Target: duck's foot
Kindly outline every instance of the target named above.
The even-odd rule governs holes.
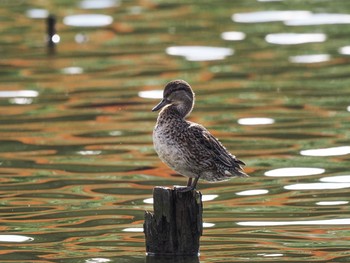
[[[185,186],[174,186],[174,189],[175,187],[177,191],[182,192],[186,192],[196,190],[196,186],[199,179],[199,176],[195,178],[193,184],[192,182],[193,178],[189,178],[187,184],[186,188]]]

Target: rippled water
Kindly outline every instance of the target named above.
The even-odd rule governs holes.
[[[0,238],[0,262],[146,262],[142,228],[144,211],[152,209],[152,187],[185,184],[186,179],[175,174],[159,161],[152,147],[151,135],[156,115],[149,110],[159,101],[163,85],[172,79],[181,78],[190,82],[196,93],[197,104],[190,120],[202,123],[235,154],[247,163],[246,170],[252,177],[214,184],[201,181],[199,185],[204,201],[204,234],[201,240],[201,262],[350,262],[350,226],[349,200],[350,176],[349,165],[350,133],[349,26],[350,6],[348,1],[241,1],[190,3],[147,1],[86,0],[74,3],[63,1],[16,1],[0,2],[1,30],[0,91],[0,171],[1,175]],[[52,40],[56,45],[55,51],[48,51],[45,42],[45,19],[51,12],[57,19],[56,35]]]

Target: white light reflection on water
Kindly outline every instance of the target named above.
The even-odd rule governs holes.
[[[350,55],[350,46],[344,46],[340,48],[339,47],[338,52],[341,54],[346,55]]]
[[[322,182],[326,182],[343,183],[350,183],[350,175],[339,175],[341,176],[336,176],[324,177],[319,180]]]
[[[241,32],[234,31],[230,31],[228,32],[224,32],[221,34],[221,38],[225,40],[232,41],[237,41],[244,40],[246,36],[245,33]]]
[[[249,190],[238,192],[237,191],[236,195],[244,196],[248,196],[261,195],[266,194],[270,191],[263,189],[256,189],[254,190]]]
[[[340,146],[338,147],[323,148],[317,149],[304,150],[300,152],[301,155],[308,156],[321,156],[319,157],[326,156],[337,156],[350,154],[350,146]]]
[[[77,15],[71,15],[64,17],[63,22],[64,24],[68,26],[79,27],[101,27],[111,25],[114,19],[110,16],[101,14],[79,14]]]
[[[93,258],[85,260],[85,263],[100,263],[111,262],[111,260],[106,258]]]
[[[163,98],[163,91],[161,90],[151,90],[147,91],[140,91],[138,94],[139,97],[144,98],[155,99],[159,99]]]
[[[16,91],[0,91],[0,98],[6,98],[23,97],[37,97],[39,94],[39,92],[32,90],[18,90]]]
[[[347,201],[319,201],[321,202],[317,202],[316,205],[325,206],[341,205],[344,205],[350,203]]]
[[[57,34],[55,34],[51,37],[51,41],[56,44],[58,44],[59,43],[61,39],[59,35]]]
[[[166,49],[166,53],[170,55],[177,56],[181,56],[185,57],[186,60],[191,61],[205,61],[222,60],[229,56],[233,55],[234,53],[233,49],[229,48],[218,47],[202,46],[171,46]]]
[[[282,254],[276,254],[278,253],[274,254],[261,253],[256,255],[259,255],[257,256],[270,257],[281,257],[284,255]]]
[[[264,125],[273,124],[275,122],[274,119],[268,118],[258,117],[255,117],[251,118],[242,118],[237,121],[240,125]]]
[[[148,199],[144,199],[143,202],[147,204],[153,204],[154,203],[153,198],[146,198]]]
[[[33,100],[32,98],[10,98],[9,101],[11,104],[24,105],[32,104]]]
[[[90,150],[86,150],[84,151],[78,151],[77,154],[84,155],[84,156],[87,155],[98,155],[102,153],[102,151],[94,151]]]
[[[76,34],[74,39],[75,39],[76,42],[80,44],[87,43],[89,40],[89,38],[87,34],[83,33],[79,33],[77,34]]]
[[[265,176],[274,177],[287,177],[291,176],[292,177],[305,176],[321,174],[325,172],[325,170],[321,168],[317,168],[299,167],[292,167],[288,168],[280,168],[268,171],[264,173]]]
[[[325,183],[321,182],[323,183],[307,183],[295,184],[284,186],[284,189],[289,190],[326,190],[341,189],[350,188],[350,183]]]
[[[121,131],[116,130],[114,131],[110,131],[108,134],[111,136],[120,136],[124,133]]]
[[[348,14],[344,14],[324,13],[320,13],[318,14],[314,14],[307,16],[288,19],[287,21],[284,21],[284,24],[290,26],[300,26],[321,25],[342,24],[350,24],[350,15]]]
[[[283,21],[295,18],[302,18],[310,16],[312,14],[310,11],[300,10],[281,11],[275,10],[277,11],[261,11],[253,12],[241,13],[237,13],[232,15],[232,19],[234,22],[243,23],[257,23],[272,22]]]
[[[315,220],[295,221],[257,221],[239,222],[236,224],[243,226],[282,226],[303,225],[350,225],[350,218],[345,218],[343,219],[339,219],[319,220]]]
[[[314,54],[312,55],[305,55],[291,56],[289,57],[289,61],[293,63],[317,63],[326,62],[330,60],[331,56],[328,54]]]
[[[0,235],[0,242],[10,242],[19,243],[23,242],[32,241],[34,240],[34,238],[26,236],[18,235]]]
[[[273,34],[268,34],[265,38],[266,42],[271,43],[269,44],[288,45],[293,45],[309,43],[315,43],[324,42],[327,38],[326,34],[320,33],[277,33]]]
[[[120,1],[114,0],[84,0],[80,2],[79,7],[83,9],[103,9],[108,8],[115,7],[120,5]]]
[[[62,69],[62,73],[69,75],[74,75],[81,74],[83,73],[83,69],[80,67],[67,67]]]
[[[44,9],[38,9],[32,8],[34,9],[30,9],[26,11],[26,15],[28,18],[39,19],[44,19],[48,17],[49,15],[49,14],[48,10]]]
[[[126,228],[121,231],[125,232],[143,232],[144,229],[141,227],[133,227],[131,228]]]
[[[215,199],[219,196],[215,194],[211,194],[213,195],[202,195],[202,200],[203,202],[208,201],[210,201]]]
[[[209,223],[203,222],[203,228],[208,228],[213,227],[216,225],[213,223]]]

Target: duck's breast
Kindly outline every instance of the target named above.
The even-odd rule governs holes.
[[[156,125],[156,126],[153,132],[153,142],[155,150],[162,161],[175,171],[185,176],[192,177],[196,176],[191,170],[188,164],[188,160],[186,158],[186,151],[184,148],[184,144],[181,143],[181,136],[177,136],[175,131],[167,126],[161,125]]]

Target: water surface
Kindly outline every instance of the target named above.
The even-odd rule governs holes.
[[[0,5],[1,26],[0,111],[0,196],[0,262],[146,262],[142,229],[144,210],[152,210],[152,190],[154,186],[185,185],[186,179],[176,174],[160,162],[153,149],[151,135],[157,115],[149,110],[159,101],[163,86],[172,79],[182,78],[192,84],[198,101],[190,119],[204,125],[236,155],[247,163],[246,171],[252,177],[214,184],[201,181],[198,188],[204,194],[204,234],[201,240],[201,262],[350,262],[349,164],[350,128],[349,33],[348,20],[350,5],[347,1],[240,1],[191,3],[84,0],[80,2],[54,1],[49,3],[33,1],[4,1]],[[45,42],[45,17],[52,12],[57,17],[57,41],[55,50],[48,51]]]

